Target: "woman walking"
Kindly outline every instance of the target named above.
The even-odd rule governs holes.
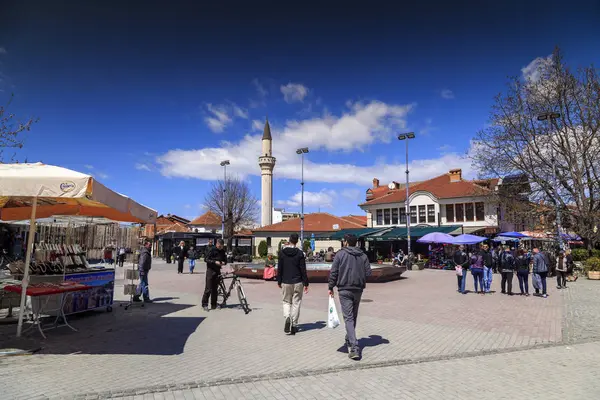
[[[516,259],[516,264],[517,274],[521,295],[529,296],[529,267],[530,261],[523,249],[518,249],[518,255]]]
[[[481,294],[484,294],[484,283],[483,279],[484,271],[484,258],[483,249],[479,253],[472,254],[470,269],[473,277],[475,293],[479,293],[478,288],[478,283],[481,290]]]
[[[186,257],[186,253],[185,242],[181,241],[177,250],[176,255],[177,253],[178,269],[178,274],[182,274],[183,272],[184,261]]]

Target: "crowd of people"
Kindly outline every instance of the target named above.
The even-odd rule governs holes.
[[[458,292],[464,294],[468,293],[466,287],[469,270],[473,278],[474,293],[487,294],[491,293],[491,284],[495,273],[501,273],[501,293],[513,296],[513,279],[516,274],[519,285],[520,295],[530,296],[530,276],[535,295],[547,298],[547,278],[552,271],[549,253],[541,252],[539,248],[534,248],[531,252],[523,249],[513,249],[508,246],[500,246],[492,251],[487,244],[482,244],[479,250],[467,255],[464,246],[459,246],[453,256],[457,278]],[[556,275],[558,289],[567,289],[567,275],[571,273],[574,265],[570,250],[559,252],[556,258],[554,271]]]

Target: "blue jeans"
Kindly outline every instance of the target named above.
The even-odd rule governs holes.
[[[483,269],[477,268],[473,268],[471,271],[473,276],[474,282],[474,287],[476,294],[478,291],[478,283],[481,290],[482,291],[484,291],[484,282],[483,284],[484,273]]]
[[[195,267],[195,259],[189,259],[189,268],[190,272],[194,272],[193,271]]]
[[[142,294],[144,299],[149,299],[149,290],[148,277],[148,273],[143,273],[145,272],[140,271],[140,281],[139,286],[141,294]]]
[[[484,292],[489,293],[491,289],[491,286],[493,278],[493,268],[491,267],[484,267],[483,277],[484,285]]]
[[[465,293],[466,279],[468,270],[464,268],[462,270],[462,276],[457,276],[458,288],[458,292],[463,293]]]
[[[518,271],[517,273],[517,277],[518,277],[521,294],[528,294],[529,292],[529,271]]]

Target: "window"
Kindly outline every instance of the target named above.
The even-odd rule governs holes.
[[[456,204],[455,207],[456,218],[456,222],[463,222],[464,220],[464,204]]]
[[[418,206],[419,210],[419,223],[426,223],[426,206],[424,205],[420,205]]]
[[[427,205],[427,222],[430,223],[435,223],[436,218],[435,217],[435,205]]]
[[[485,212],[484,203],[482,202],[479,202],[475,203],[475,212],[476,220],[479,221],[484,221],[485,219]]]
[[[383,210],[379,209],[377,210],[376,211],[376,222],[379,226],[383,225]]]
[[[384,225],[390,225],[390,209],[385,209],[384,212]]]
[[[416,224],[417,222],[417,207],[415,206],[410,206],[410,223],[412,224]]]
[[[266,239],[267,245],[267,247],[271,247],[271,237],[267,237]]]
[[[466,203],[465,206],[465,212],[466,220],[469,221],[474,221],[474,207],[473,203]]]
[[[404,207],[402,208],[400,208],[400,224],[405,224],[407,223],[406,210]]]
[[[391,210],[393,211],[392,212],[391,221],[392,225],[397,225],[398,223],[398,210],[399,209],[395,208]]]
[[[447,204],[446,207],[446,222],[454,222],[454,204]]]

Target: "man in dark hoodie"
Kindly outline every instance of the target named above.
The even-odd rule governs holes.
[[[360,359],[360,351],[355,331],[357,320],[359,306],[363,291],[366,286],[366,278],[371,275],[371,267],[367,255],[356,247],[357,241],[357,237],[353,234],[348,234],[344,236],[343,247],[336,254],[330,271],[329,282],[329,294],[332,298],[334,294],[334,287],[338,286],[338,293],[346,330],[346,335],[345,344],[348,349],[350,359],[356,360]]]
[[[293,336],[297,331],[297,327],[303,293],[307,293],[309,284],[306,269],[306,263],[304,253],[296,247],[299,240],[298,234],[292,233],[289,240],[290,246],[285,248],[280,251],[278,259],[278,268],[277,275],[278,285],[282,290],[283,311],[285,320],[284,328],[284,332]]]
[[[227,257],[224,248],[224,243],[223,239],[218,239],[215,247],[211,247],[205,256],[206,268],[205,288],[202,300],[202,306],[204,311],[209,311],[208,306],[209,296],[212,310],[218,308],[217,299],[218,287],[221,270],[221,266],[226,265]]]
[[[138,263],[138,269],[140,277],[140,282],[141,294],[143,295],[143,299],[144,303],[151,302],[149,295],[148,275],[151,268],[152,258],[150,251],[151,246],[151,242],[146,240],[140,252]],[[136,302],[140,302],[140,295],[136,295],[132,300]]]

